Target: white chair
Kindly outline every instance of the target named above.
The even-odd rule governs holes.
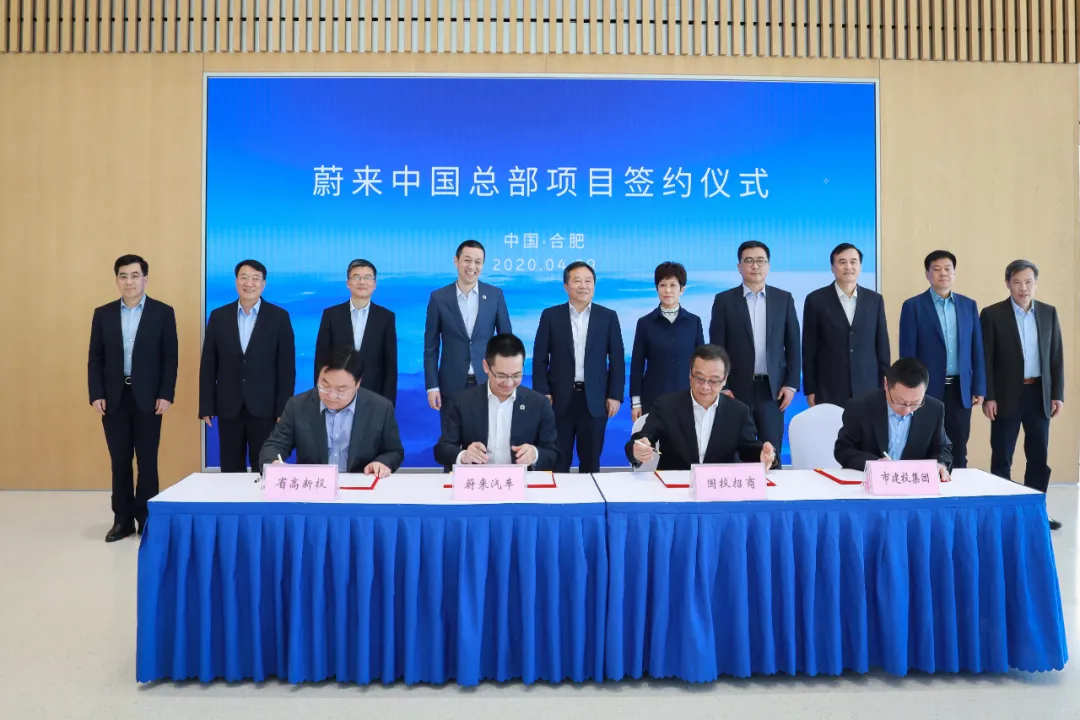
[[[656,470],[658,463],[659,457],[655,452],[652,459],[642,464],[637,470],[640,472],[652,472]],[[648,415],[647,413],[640,416],[634,423],[632,429],[632,433],[638,432],[644,425]],[[659,442],[656,443],[655,450],[659,450]]]
[[[788,433],[792,464],[793,469],[833,469],[841,467],[834,457],[835,442],[842,425],[843,408],[830,404],[819,404],[796,415],[790,422]]]

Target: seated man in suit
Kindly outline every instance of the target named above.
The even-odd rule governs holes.
[[[769,469],[777,456],[771,442],[760,443],[749,406],[722,393],[729,372],[730,360],[725,348],[711,344],[697,347],[691,356],[690,377],[690,391],[677,391],[663,395],[656,399],[642,429],[632,435],[625,448],[625,453],[634,467],[650,460],[658,442],[662,445],[658,465],[658,470],[688,470],[693,463],[713,464],[760,461]]]
[[[843,413],[843,424],[835,444],[834,456],[843,467],[862,471],[867,461],[884,459],[905,460],[933,459],[938,461],[941,481],[949,481],[952,461],[951,443],[944,430],[945,407],[941,401],[926,395],[929,375],[926,365],[914,358],[901,358],[888,369],[883,389],[872,391],[851,400]]]
[[[295,447],[298,464],[334,464],[340,472],[372,474],[382,478],[397,470],[405,457],[392,403],[380,395],[360,387],[362,364],[361,356],[349,346],[334,349],[321,370],[317,387],[288,399],[280,420],[259,454],[260,467],[277,462],[289,456]]]
[[[551,403],[541,394],[521,385],[526,350],[521,340],[512,334],[497,334],[487,343],[486,356],[482,363],[487,379],[483,386],[469,388],[454,396],[446,405],[442,418],[442,434],[434,450],[436,460],[449,470],[455,463],[474,464],[524,464],[535,470],[553,470],[558,458],[557,437],[554,413]]]

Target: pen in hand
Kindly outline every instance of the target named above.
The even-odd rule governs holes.
[[[652,450],[656,455],[660,455],[662,453],[658,449],[654,448],[647,443],[643,442],[644,438],[635,441],[635,445],[648,448]]]
[[[883,453],[883,455],[882,459],[887,461],[891,461],[892,459],[889,455],[888,453]]]

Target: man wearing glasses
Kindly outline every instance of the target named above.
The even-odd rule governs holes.
[[[393,405],[386,399],[361,387],[363,365],[361,356],[349,346],[332,349],[329,359],[320,370],[316,387],[289,399],[280,419],[259,455],[260,467],[281,462],[296,450],[298,464],[336,465],[341,473],[362,473],[383,478],[399,469],[404,457]]]
[[[727,349],[731,354],[730,375],[725,393],[749,406],[760,438],[769,442],[777,449],[777,467],[784,434],[784,413],[792,401],[800,383],[801,363],[800,328],[791,293],[765,284],[770,262],[770,249],[760,241],[746,241],[738,247],[738,269],[744,281],[740,286],[717,294],[714,301],[710,327],[710,342]]]
[[[554,412],[550,402],[541,394],[521,385],[526,350],[521,340],[511,333],[497,334],[487,343],[485,359],[481,362],[488,381],[483,385],[466,389],[447,402],[442,415],[442,434],[434,449],[435,459],[449,471],[454,464],[522,464],[536,470],[553,470],[559,457]]]
[[[949,482],[952,463],[952,445],[944,430],[945,407],[940,400],[926,395],[929,374],[925,364],[914,358],[901,358],[888,369],[883,389],[870,392],[849,401],[843,415],[843,424],[834,447],[834,456],[843,467],[862,471],[868,461],[885,459],[900,460],[937,460],[941,481]]]
[[[392,403],[396,402],[398,375],[396,320],[393,312],[371,301],[377,282],[377,269],[372,263],[364,259],[356,259],[348,264],[346,277],[351,299],[344,303],[327,308],[323,312],[315,347],[315,382],[330,356],[332,348],[349,345],[360,355],[364,371],[361,387],[382,396]]]
[[[658,443],[661,445],[658,470],[689,470],[692,464],[704,463],[761,462],[768,468],[773,465],[776,455],[774,446],[769,442],[760,442],[749,408],[744,404],[722,393],[728,375],[729,355],[721,346],[710,344],[697,347],[691,356],[690,375],[690,392],[678,391],[666,394],[656,399],[642,429],[632,435],[625,448],[626,456],[635,468],[651,460]]]

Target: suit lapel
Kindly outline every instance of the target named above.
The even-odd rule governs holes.
[[[256,343],[261,341],[262,337],[268,331],[266,319],[264,315],[268,310],[268,303],[262,302],[259,311],[255,317],[251,335],[249,336],[248,348],[257,347]],[[239,342],[239,330],[237,325],[237,336]]]
[[[941,324],[938,318],[936,308],[936,295],[932,289],[925,291],[922,297],[922,306],[924,315],[927,317],[943,347],[946,347],[945,339]],[[954,305],[957,315],[957,321],[959,324],[959,307],[956,307],[955,298],[953,298]]]
[[[455,282],[446,288],[446,294],[444,298],[444,304],[448,307],[449,313],[455,326],[459,331],[462,337],[467,340],[470,338],[457,298],[458,289]],[[479,310],[478,312],[477,322],[479,322]],[[479,290],[479,284],[476,289]]]
[[[361,348],[368,347],[369,338],[373,343],[378,341],[374,339],[382,332],[379,324],[381,321],[381,313],[377,312],[376,306],[369,301],[367,320],[361,340]]]
[[[923,418],[924,413],[921,409],[915,411],[911,417],[908,438],[904,450],[900,459],[906,460],[917,459],[926,459],[922,457],[925,448],[928,447],[927,436],[927,428]]]
[[[852,329],[864,322],[870,310],[866,307],[870,298],[868,292],[863,288],[856,286],[856,299],[855,297],[856,306],[852,321],[850,325]],[[836,296],[837,305],[840,306],[841,315],[846,325],[847,320],[838,296]]]
[[[882,453],[887,452],[889,445],[888,422],[888,410],[887,399],[883,390],[881,390],[876,403],[877,406],[872,415],[872,422],[874,434],[879,448]]]
[[[352,425],[348,453],[348,460],[349,464],[346,468],[351,468],[353,461],[359,454],[359,444],[363,437],[363,424],[366,420],[368,416],[367,405],[361,394],[362,390],[358,389],[353,411]]]
[[[567,348],[571,361],[575,360],[574,355],[575,349],[572,322],[570,318],[571,306],[568,302],[560,306],[560,311],[556,313],[557,317],[556,322],[561,327],[564,337],[568,339]],[[590,319],[590,328],[591,326],[591,317]]]
[[[226,322],[225,333],[228,343],[233,344],[237,351],[243,354],[243,350],[240,339],[238,313],[239,313],[238,305],[234,303],[230,306],[231,311],[225,314],[226,318]]]
[[[351,312],[352,310],[351,300],[340,306],[340,311],[335,314],[332,320],[332,335],[334,339],[333,345],[344,345],[346,338],[349,347],[355,347],[353,335],[352,318]]]
[[[1039,349],[1039,357],[1040,371],[1045,383],[1049,383],[1050,379],[1049,370],[1050,366],[1052,325],[1045,311],[1040,311],[1036,302],[1033,306],[1036,325]],[[1013,325],[1017,325],[1014,320]]]
[[[699,463],[701,457],[697,437],[693,406],[693,400],[689,392],[686,392],[678,406],[677,420],[679,427],[679,433],[686,438],[692,456],[688,458],[689,464]],[[714,420],[714,430],[716,424]]]
[[[147,296],[144,303],[139,323],[139,328],[136,332],[133,344],[132,353],[133,363],[140,346],[139,337],[143,334],[138,331],[148,329],[153,321],[152,316],[154,311],[152,309],[153,305]],[[123,350],[123,344],[122,327],[121,325],[120,340],[121,350]]]
[[[478,282],[476,287],[478,295],[478,309],[476,321],[474,325],[474,334],[477,327],[486,327],[494,325],[494,321],[495,303],[488,299],[488,295],[486,286]]]
[[[317,389],[311,391],[310,401],[312,408],[311,413],[315,419],[313,432],[314,431],[318,452],[317,451],[318,464],[326,464],[329,462],[328,447],[328,439],[326,429],[326,420],[325,416],[321,411],[319,394]]]
[[[741,285],[735,289],[736,304],[737,308],[736,312],[741,319],[745,330],[752,344],[753,340],[753,329],[750,314],[743,287]]]
[[[526,415],[529,404],[519,391],[518,395],[514,398],[511,416],[510,441],[511,446],[519,444],[517,441],[524,429],[527,420]],[[511,457],[513,457],[513,451],[511,448]]]
[[[773,344],[769,342],[772,338],[772,335],[776,335],[781,347],[785,322],[784,316],[786,311],[785,304],[779,301],[778,293],[776,289],[766,286],[766,348]]]
[[[598,313],[597,306],[593,304],[590,310],[589,324],[586,335],[585,352],[586,359],[593,348],[600,348],[601,355],[604,352],[603,345],[600,340],[599,334],[602,330],[599,326],[602,313]],[[606,334],[606,328],[603,329]]]
[[[1024,360],[1024,354],[1022,341],[1011,300],[1006,300],[1001,312],[1001,321],[1007,329],[1005,331],[1011,339],[1014,350],[1022,369]],[[1036,321],[1039,339],[1040,352],[1042,351],[1043,339],[1041,329],[1038,322],[1038,313],[1036,310]]]
[[[724,404],[722,397],[717,400],[717,405],[714,411],[713,425],[712,425],[704,457],[707,463],[710,457],[715,457],[716,447],[719,440],[718,435],[723,431],[721,427],[721,415]]]

